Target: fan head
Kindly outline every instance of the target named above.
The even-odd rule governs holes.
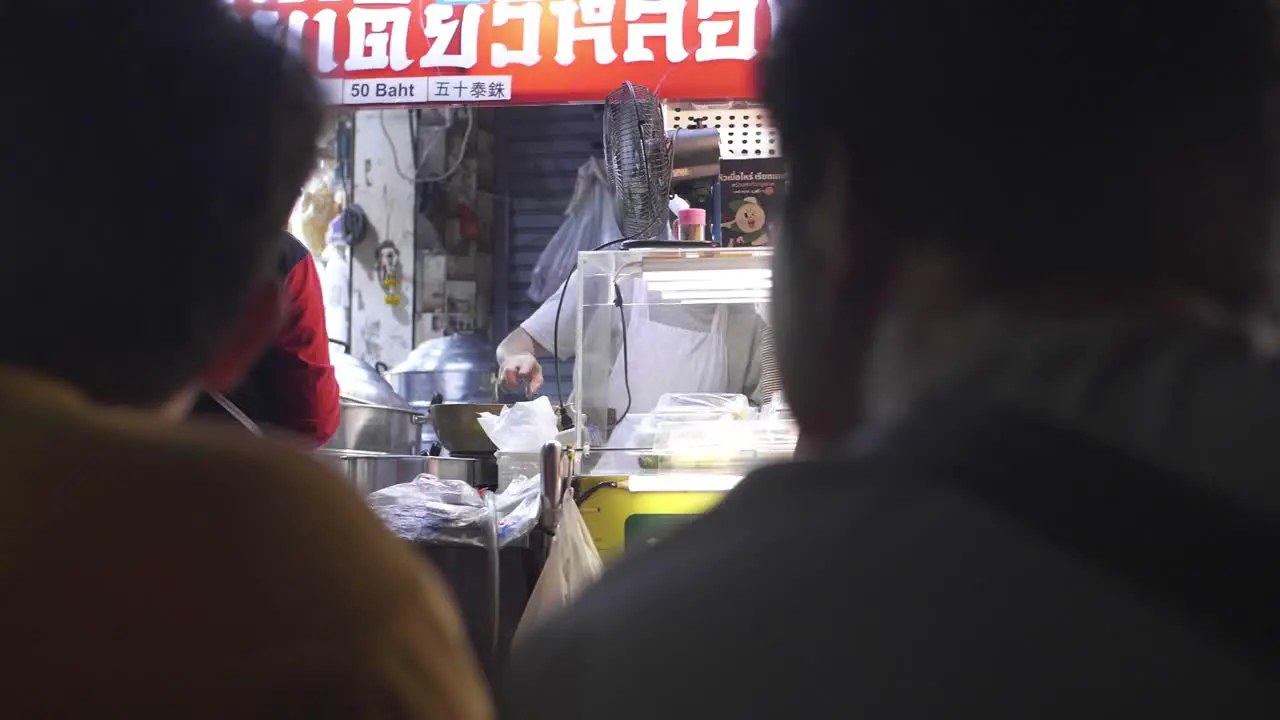
[[[619,226],[627,240],[651,240],[666,236],[671,177],[670,145],[664,125],[660,100],[647,88],[627,82],[607,97],[604,109],[604,143],[605,165],[619,205]]]

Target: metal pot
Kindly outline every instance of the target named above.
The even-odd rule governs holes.
[[[497,402],[498,396],[495,372],[484,370],[454,370],[450,371],[415,371],[390,374],[389,378],[397,392],[418,407],[430,403],[432,399],[438,396],[446,402]]]
[[[427,418],[398,395],[377,369],[352,355],[339,354],[332,357],[341,395],[341,422],[336,435],[324,446],[329,449],[407,455],[418,455],[422,449],[422,427]]]
[[[478,416],[482,413],[500,414],[505,407],[503,404],[456,403],[430,405],[429,411],[436,436],[444,447],[453,455],[462,455],[493,454],[497,448],[485,433],[478,421]]]
[[[422,426],[427,420],[427,416],[409,409],[361,402],[351,398],[343,397],[341,405],[341,421],[337,432],[324,447],[328,449],[400,455],[420,455],[422,450]]]
[[[379,370],[386,366],[379,362],[377,368],[352,355],[338,354],[332,356],[332,362],[341,394],[344,398],[367,404],[386,406],[405,409],[410,409],[409,404],[394,389]]]
[[[414,350],[409,361],[396,368],[387,378],[394,390],[414,406],[420,408],[431,403],[438,396],[448,403],[492,403],[497,401],[496,363],[495,352],[488,344],[471,335],[456,334],[424,342]]]
[[[345,475],[359,494],[363,496],[394,485],[411,482],[422,474],[430,474],[442,479],[459,480],[475,486],[479,483],[480,469],[478,461],[464,459],[401,455],[387,455],[372,453],[358,453],[331,451],[320,451],[320,457]]]

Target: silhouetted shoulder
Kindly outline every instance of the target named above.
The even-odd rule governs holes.
[[[734,717],[942,717],[962,706],[980,708],[987,717],[1079,717],[1136,707],[1190,718],[1230,703],[1233,713],[1280,706],[1273,684],[1217,635],[1193,624],[1164,601],[1115,582],[1107,573],[1029,529],[1019,521],[956,488],[952,465],[875,457],[772,467],[751,475],[715,510],[663,542],[622,561],[568,611],[517,648],[503,702],[512,720]],[[1140,706],[1126,700],[1131,687],[1145,688]],[[556,677],[574,677],[572,694],[553,681]],[[974,471],[1000,471],[975,455]]]
[[[21,581],[25,592],[12,596],[26,627],[6,627],[6,645],[26,658],[32,688],[55,682],[50,698],[81,684],[84,697],[114,697],[113,707],[142,707],[136,702],[171,703],[177,717],[230,717],[238,703],[321,710],[328,706],[407,709],[405,717],[489,718],[489,703],[456,610],[438,573],[386,530],[340,476],[304,454],[232,428],[158,425],[153,419],[125,411],[37,412],[1,444],[18,467],[39,465],[42,483],[4,483],[6,510],[16,519],[0,536],[11,571],[0,583]],[[145,697],[130,695],[129,685],[112,681],[121,628],[127,628],[130,672],[136,677],[164,678]],[[199,691],[217,677],[218,698]],[[69,438],[75,440],[75,452],[55,449]],[[198,703],[204,709],[188,715],[184,703]]]

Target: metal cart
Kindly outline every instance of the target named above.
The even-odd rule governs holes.
[[[546,559],[559,515],[560,503],[567,489],[565,454],[561,444],[553,442],[545,445],[540,456],[543,482],[542,509],[538,524],[527,537],[500,548],[495,497],[492,493],[485,493],[489,521],[486,548],[438,543],[414,543],[420,553],[429,558],[447,581],[458,600],[469,637],[491,683],[497,685],[508,656],[512,640]]]

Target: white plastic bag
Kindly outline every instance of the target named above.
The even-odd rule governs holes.
[[[516,642],[571,604],[574,599],[599,578],[603,571],[603,562],[582,516],[571,495],[566,495],[546,563],[530,597],[515,636]]]
[[[440,545],[485,547],[489,541],[490,513],[478,491],[467,483],[423,474],[411,482],[395,485],[370,494],[366,502],[393,534],[406,540]],[[534,527],[540,514],[542,490],[540,475],[531,478],[517,477],[504,492],[498,493],[496,499],[499,545],[504,547],[528,534]]]
[[[554,294],[576,265],[579,252],[591,250],[601,245],[621,238],[614,209],[614,200],[601,160],[596,158],[580,167],[574,196],[565,212],[566,219],[548,243],[533,269],[528,296],[537,303],[543,302]]]
[[[497,449],[502,452],[538,453],[546,443],[555,440],[559,432],[558,419],[549,399],[544,395],[532,401],[522,402],[504,408],[501,414],[481,413],[478,417],[478,423]]]

